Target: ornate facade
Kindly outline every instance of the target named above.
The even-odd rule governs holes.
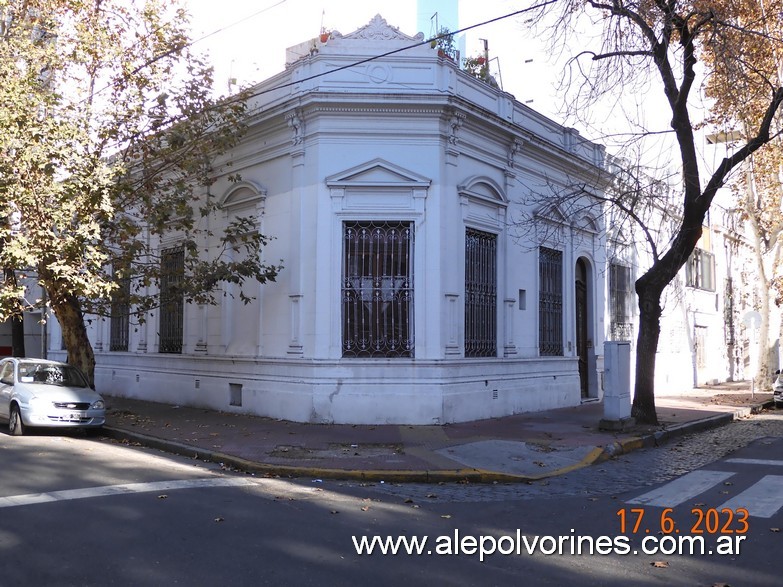
[[[268,261],[283,260],[285,266],[276,283],[258,286],[253,302],[243,305],[228,285],[220,306],[168,305],[139,327],[120,320],[95,320],[92,329],[97,358],[96,383],[101,392],[310,422],[430,424],[472,420],[578,404],[586,398],[600,398],[605,315],[605,233],[600,216],[566,217],[556,206],[534,209],[526,201],[562,190],[575,183],[598,185],[605,150],[516,101],[513,96],[465,73],[418,36],[406,36],[377,16],[366,27],[345,36],[335,32],[325,44],[315,39],[289,49],[286,71],[259,84],[249,108],[250,130],[231,156],[231,173],[242,176],[239,184],[221,176],[211,191],[221,195],[221,212],[209,221],[217,230],[235,215],[254,216],[259,231],[274,238],[265,251]],[[159,245],[167,262],[177,263],[176,235]]]

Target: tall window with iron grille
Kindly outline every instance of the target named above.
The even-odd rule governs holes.
[[[184,299],[182,288],[182,284],[184,277],[184,251],[180,246],[162,251],[161,256],[161,262],[159,328],[159,353],[182,353],[183,345]]]
[[[610,263],[609,272],[610,340],[617,341],[633,341],[634,336],[633,317],[633,297],[631,267],[616,263]]]
[[[413,226],[411,222],[401,221],[355,221],[343,223],[342,333],[342,357],[373,358],[414,357],[413,317]]]
[[[562,251],[540,246],[539,251],[539,352],[540,356],[563,356],[563,255]]]
[[[465,235],[465,357],[494,357],[497,353],[497,235],[468,228]]]

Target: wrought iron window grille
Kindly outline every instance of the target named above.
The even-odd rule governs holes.
[[[183,343],[184,296],[182,290],[182,283],[184,279],[184,248],[178,247],[161,251],[160,303],[160,320],[159,353],[182,353]]]
[[[497,355],[497,235],[468,228],[465,234],[465,357],[493,357]]]
[[[539,247],[539,352],[541,356],[563,356],[563,269],[562,252],[545,247]]]
[[[413,227],[411,222],[355,221],[343,223],[343,227],[342,332],[343,357],[373,358],[378,357],[412,357],[414,352],[413,319]]]

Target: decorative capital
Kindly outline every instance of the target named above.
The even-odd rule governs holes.
[[[509,148],[507,161],[509,169],[514,167],[515,159],[516,154],[519,153],[524,145],[524,141],[515,138]]]
[[[304,121],[303,116],[300,110],[295,110],[285,115],[288,125],[291,129],[293,134],[292,139],[292,145],[298,145],[303,143],[304,135]]]
[[[447,136],[448,144],[455,145],[458,143],[459,139],[457,135],[459,130],[462,125],[465,118],[464,114],[455,111],[451,113],[448,121]]]

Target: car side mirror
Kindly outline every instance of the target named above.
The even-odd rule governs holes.
[[[9,378],[2,378],[1,380],[0,378],[0,383],[7,385],[12,385],[13,383],[13,381]]]

